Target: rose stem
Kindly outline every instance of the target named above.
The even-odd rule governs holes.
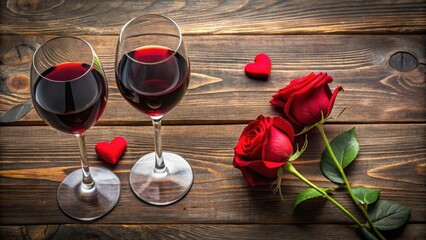
[[[322,123],[318,123],[316,126],[325,144],[327,149],[330,154],[335,165],[339,171],[345,183],[347,189],[350,196],[354,202],[362,212],[367,221],[369,225],[373,230],[376,235],[381,239],[383,240],[385,239],[377,229],[372,222],[366,210],[356,198],[348,181],[346,176],[333,151],[325,134]]]
[[[290,162],[288,162],[284,165],[284,169],[288,172],[295,176],[308,185],[313,188],[320,193],[328,200],[334,204],[337,207],[345,214],[360,228],[364,228],[363,224],[362,224],[346,209],[339,203],[331,197],[323,190],[308,180],[299,173]]]

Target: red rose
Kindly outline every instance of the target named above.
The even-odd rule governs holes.
[[[278,169],[286,163],[293,151],[294,131],[290,123],[281,117],[265,117],[260,115],[257,119],[249,123],[243,131],[234,149],[235,151],[233,162],[234,167],[239,168],[241,171],[244,177],[253,188],[256,184],[270,183],[276,180]]]
[[[312,73],[306,76],[292,80],[289,85],[279,90],[270,101],[270,103],[276,106],[284,108],[284,112],[288,119],[296,125],[301,127],[311,125],[321,121],[322,113],[324,117],[328,117],[332,110],[335,99],[339,91],[343,90],[342,86],[337,87],[332,94],[328,84],[333,81],[332,77],[327,75],[327,73],[322,73],[316,74]]]

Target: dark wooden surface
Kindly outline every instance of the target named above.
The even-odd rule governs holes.
[[[322,1],[318,4],[307,1],[66,1],[9,0],[0,3],[0,114],[29,99],[29,74],[31,57],[36,47],[50,37],[61,35],[78,35],[89,41],[101,59],[109,81],[110,96],[106,111],[97,125],[88,131],[87,140],[91,164],[107,166],[118,175],[122,183],[122,192],[118,205],[109,215],[88,224],[70,219],[61,212],[56,203],[56,190],[61,180],[78,166],[77,145],[73,138],[47,127],[33,110],[17,123],[0,124],[0,239],[222,239],[359,239],[355,228],[341,212],[327,202],[314,200],[303,204],[293,212],[292,206],[295,196],[306,187],[290,175],[283,180],[284,202],[267,187],[249,188],[238,170],[232,167],[233,148],[245,124],[259,115],[279,115],[268,102],[272,94],[292,79],[312,72],[327,71],[335,80],[331,87],[342,85],[346,90],[338,95],[333,114],[349,107],[342,116],[325,126],[330,138],[355,125],[362,150],[356,161],[348,170],[348,176],[354,186],[360,185],[382,189],[381,196],[413,208],[406,230],[387,236],[398,239],[422,239],[426,234],[426,65],[426,1]],[[168,207],[153,207],[138,200],[131,191],[128,182],[129,170],[137,158],[153,149],[150,120],[130,107],[120,96],[114,80],[114,56],[117,38],[121,26],[132,17],[146,13],[162,13],[174,18],[182,28],[192,67],[190,87],[183,101],[166,117],[163,135],[164,149],[174,151],[186,157],[192,166],[195,174],[194,186],[184,199]],[[309,179],[321,186],[331,186],[319,171],[319,158],[323,145],[317,133],[313,130],[308,150],[295,166]],[[119,164],[113,167],[97,160],[93,146],[99,141],[112,139],[115,135],[124,135],[130,144]],[[256,81],[245,76],[243,68],[259,51],[269,54],[273,64],[271,77],[266,81]],[[358,213],[344,191],[336,191],[332,195],[351,211]]]

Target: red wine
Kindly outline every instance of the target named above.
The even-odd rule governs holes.
[[[34,83],[33,100],[35,108],[41,117],[51,126],[59,130],[67,133],[78,134],[83,133],[97,121],[103,112],[107,99],[107,83],[102,74],[95,69],[86,64],[77,62],[68,62],[59,64],[46,70]]]
[[[189,62],[182,55],[170,49],[158,46],[151,46],[137,49],[131,52],[124,54],[118,65],[116,72],[116,81],[119,89],[124,98],[134,107],[140,111],[150,116],[160,116],[169,111],[178,104],[185,94],[189,84],[190,75]]]

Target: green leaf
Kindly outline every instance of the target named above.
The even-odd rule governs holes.
[[[366,238],[364,239],[371,240],[378,240],[374,235],[365,228],[361,228],[360,230],[361,234]]]
[[[352,189],[354,194],[358,201],[362,204],[371,204],[377,201],[380,193],[380,190],[376,189],[369,189],[362,186],[357,186],[359,187],[355,187]]]
[[[372,221],[375,226],[380,230],[391,230],[396,229],[402,226],[407,221],[411,211],[411,208],[402,205],[388,200],[378,200],[369,210],[368,214]]]
[[[356,157],[358,153],[359,149],[359,144],[355,132],[355,128],[353,128],[348,131],[334,138],[330,143],[333,152],[338,161],[339,164],[343,169],[349,165]],[[333,160],[327,148],[325,148],[322,155],[321,160],[320,166],[324,176],[333,182],[339,184],[343,184],[344,182],[343,178],[342,178],[338,169],[335,165]]]
[[[308,188],[303,191],[304,192],[299,193],[295,200],[294,204],[294,208],[302,202],[306,200],[318,197],[323,197],[322,193],[319,192],[313,188]],[[319,188],[322,189],[324,191],[332,190],[332,188]]]
[[[299,152],[299,148],[297,144],[297,148],[296,152],[291,155],[288,161],[291,162],[297,160],[303,153],[306,149],[308,145],[307,134],[305,137],[305,141],[303,145],[301,150]]]

